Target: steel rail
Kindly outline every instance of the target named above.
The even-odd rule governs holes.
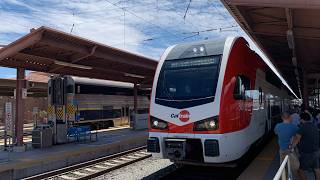
[[[22,179],[25,180],[48,179],[88,179],[92,178],[97,177],[106,173],[120,168],[147,158],[151,157],[151,154],[146,152],[146,146],[143,146],[136,148],[104,157],[103,157],[77,164],[47,172],[24,178]],[[121,158],[128,159],[128,161],[122,160],[121,162]],[[68,174],[74,174],[69,178]],[[93,170],[91,169],[95,170],[88,173],[88,170]],[[104,163],[108,164],[110,165],[101,165]],[[98,166],[100,168],[95,168],[94,166]],[[86,173],[81,172],[83,169]],[[131,158],[126,157],[130,156]],[[136,152],[136,156],[134,156]],[[77,173],[73,172],[77,171]]]

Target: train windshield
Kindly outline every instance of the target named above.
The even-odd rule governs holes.
[[[184,106],[179,108],[184,108],[190,105],[184,105],[180,103],[183,102],[190,102],[194,101],[198,104],[206,103],[214,100],[215,93],[217,84],[220,64],[220,60],[221,56],[211,56],[207,57],[191,58],[186,59],[172,60],[165,61],[160,73],[157,85],[156,94],[156,103],[171,106],[167,103],[171,101],[171,105],[175,107],[178,106]],[[180,102],[178,105],[172,105],[172,102]]]

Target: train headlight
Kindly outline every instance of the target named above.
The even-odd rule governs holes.
[[[154,122],[153,120],[153,126],[157,127],[159,123],[156,119]]]
[[[168,123],[165,121],[159,119],[152,116],[150,116],[150,120],[151,128],[154,129],[164,130],[168,129]]]
[[[194,125],[194,131],[204,131],[217,130],[219,128],[218,125],[218,116],[215,116],[213,117],[199,121],[195,122]]]

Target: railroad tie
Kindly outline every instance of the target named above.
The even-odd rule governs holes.
[[[71,172],[74,174],[80,176],[88,176],[88,174],[77,171],[73,171],[75,172]]]
[[[71,177],[66,175],[62,175],[58,177],[64,179],[69,180],[75,180],[76,178],[75,177]]]
[[[114,162],[119,164],[123,164],[125,162],[117,160],[111,160]]]
[[[140,151],[142,152],[138,152],[141,154],[150,155],[150,153],[144,151]]]
[[[107,169],[108,167],[107,166],[95,165],[94,167],[101,169]]]
[[[146,156],[144,154],[136,153],[135,152],[134,156],[142,157]]]
[[[128,158],[133,159],[137,159],[139,157],[133,156],[125,156]]]
[[[119,158],[120,160],[127,161],[132,161],[131,157],[130,159],[126,157],[127,158],[122,157],[124,158]]]
[[[103,164],[109,166],[116,166],[117,164],[112,163],[108,162],[104,162]]]
[[[95,170],[90,168],[86,168],[83,170],[91,172],[95,173],[93,172],[98,172],[98,170]]]

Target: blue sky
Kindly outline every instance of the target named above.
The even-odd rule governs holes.
[[[239,27],[223,6],[218,0],[192,0],[189,6],[189,0],[81,0],[0,0],[0,45],[5,45],[21,37],[29,32],[31,28],[36,28],[42,26],[47,26],[77,35],[116,47],[157,59],[168,46],[179,43],[184,42],[206,39],[212,39],[219,36],[238,35],[244,34]],[[15,69],[0,68],[0,77],[5,78],[15,77]]]
[[[168,46],[179,43],[207,39],[212,39],[223,36],[242,36],[246,38],[250,45],[275,72],[286,85],[288,86],[284,80],[270,61],[255,45],[248,36],[244,33],[219,0],[110,0],[0,0],[0,45],[5,45],[21,37],[29,32],[31,28],[36,28],[42,26],[46,26],[67,32],[93,40],[105,44],[153,58],[157,60]],[[0,67],[0,78],[10,78],[15,77],[16,71],[12,69]]]

